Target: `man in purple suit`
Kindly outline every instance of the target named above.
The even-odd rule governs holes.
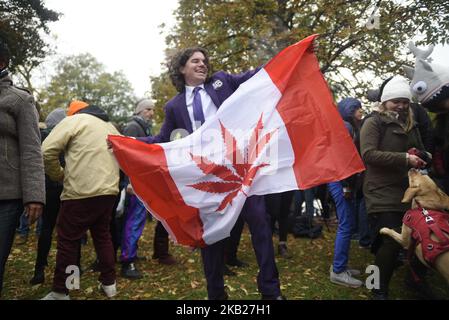
[[[236,75],[232,75],[221,71],[209,76],[210,67],[207,52],[202,48],[190,48],[181,52],[173,58],[169,66],[170,77],[179,93],[165,105],[165,119],[159,135],[151,137],[137,138],[148,143],[157,143],[170,141],[173,134],[182,130],[185,134],[189,134],[200,127],[207,119],[215,115],[216,111],[226,99],[234,93],[240,85],[257,73],[258,69]],[[266,211],[263,196],[252,196],[247,199],[240,215],[249,227],[252,241],[260,271],[257,278],[258,287],[263,299],[281,300],[285,299],[281,294],[278,272],[275,262],[271,228],[269,223],[270,219]],[[225,263],[224,258],[224,251],[226,239],[206,247],[201,250],[205,275],[207,282],[208,298],[212,300],[227,299],[227,294],[224,288],[223,272]]]

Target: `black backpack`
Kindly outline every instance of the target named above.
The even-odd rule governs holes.
[[[354,139],[354,144],[355,142],[356,147],[360,154],[360,133],[362,128],[364,124],[368,118],[375,117],[377,121],[381,122],[379,115],[381,114],[377,111],[373,111],[367,115],[363,118],[360,126],[360,130],[357,133]],[[382,140],[384,136],[386,131],[386,127],[385,126],[381,126],[381,140]]]

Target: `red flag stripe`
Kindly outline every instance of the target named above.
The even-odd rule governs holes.
[[[193,247],[204,247],[205,244],[202,238],[203,232],[203,225],[199,215],[199,210],[187,205],[184,201],[176,185],[169,172],[165,153],[163,148],[156,144],[148,144],[128,137],[118,136],[109,136],[109,140],[112,144],[114,153],[121,168],[130,179],[133,187],[139,198],[146,201],[144,203],[148,210],[155,215],[157,219],[163,223],[167,230],[178,243]],[[150,184],[158,187],[147,187]]]
[[[295,159],[293,167],[298,185],[302,190],[325,183],[341,180],[365,169],[362,162],[333,101],[331,93],[326,82],[319,69],[319,64],[317,58],[309,49],[317,35],[312,35],[300,42],[287,48],[281,52],[264,67],[274,83],[281,92],[282,96],[276,107],[285,125],[294,151]]]

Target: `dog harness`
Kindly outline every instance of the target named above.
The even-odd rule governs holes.
[[[416,246],[421,243],[422,251],[424,259],[432,268],[436,259],[439,255],[449,250],[449,239],[445,234],[445,233],[449,234],[449,214],[442,212],[423,209],[425,208],[418,208],[407,211],[403,218],[403,223],[412,229],[412,246],[409,250],[415,251]],[[434,240],[430,237],[433,233],[438,240]]]

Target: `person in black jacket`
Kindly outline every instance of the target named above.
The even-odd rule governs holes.
[[[48,264],[47,259],[51,246],[53,231],[55,227],[58,213],[60,208],[60,196],[62,192],[63,186],[61,182],[52,181],[46,174],[45,177],[46,204],[43,211],[42,218],[42,227],[38,241],[38,247],[33,278],[30,280],[30,284],[34,285],[43,283],[45,279],[45,268]],[[52,129],[61,121],[66,117],[66,111],[62,108],[57,108],[48,115],[45,121],[46,127],[40,130],[41,135],[41,139],[43,142]],[[60,160],[62,165],[64,161],[62,154]]]

